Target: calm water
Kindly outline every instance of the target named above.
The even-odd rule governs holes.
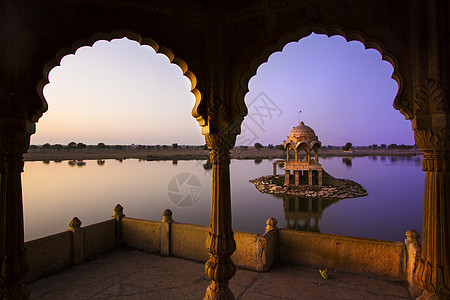
[[[101,164],[94,160],[86,161],[84,165],[69,165],[67,161],[58,163],[26,162],[22,178],[23,188],[25,228],[25,239],[30,240],[63,231],[75,215],[86,225],[106,220],[112,215],[114,206],[118,203],[122,205],[127,216],[161,221],[164,209],[171,208],[174,220],[180,222],[209,225],[211,185],[211,171],[204,161],[140,161],[131,159],[122,161],[108,160]],[[421,170],[421,157],[364,157],[348,158],[334,157],[320,159],[325,170],[335,177],[351,179],[361,184],[370,193],[367,197],[334,201],[316,199],[286,198],[260,193],[248,180],[272,173],[272,161],[236,160],[231,161],[231,174],[233,230],[263,233],[266,220],[270,217],[277,218],[279,227],[335,234],[399,241],[403,241],[405,232],[413,227],[421,233],[423,209],[424,174]],[[280,174],[284,171],[278,168]]]

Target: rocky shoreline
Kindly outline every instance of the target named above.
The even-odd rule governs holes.
[[[341,199],[363,197],[368,195],[367,191],[359,184],[351,180],[343,179],[336,179],[339,183],[339,185],[329,186],[310,186],[306,185],[298,186],[284,186],[284,176],[275,176],[271,175],[256,178],[249,181],[255,185],[256,189],[264,193],[280,195],[290,195],[303,197],[322,198],[330,198]]]

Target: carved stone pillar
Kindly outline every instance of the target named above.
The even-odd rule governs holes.
[[[29,293],[22,281],[28,270],[28,263],[24,245],[23,207],[22,202],[21,175],[23,168],[22,152],[13,149],[8,149],[2,148],[0,154],[0,299],[29,299]],[[1,136],[3,147],[7,143],[14,143],[16,136]]]
[[[228,143],[222,143],[217,139],[210,136],[206,136],[207,145],[211,148],[210,158],[212,166],[212,187],[211,210],[210,228],[206,243],[206,247],[210,255],[210,259],[206,262],[205,269],[206,275],[213,281],[208,287],[206,292],[205,299],[235,299],[228,285],[228,281],[235,275],[236,269],[231,257],[236,248],[235,242],[232,229],[231,203],[230,184],[230,170],[229,172],[230,157]]]
[[[419,299],[448,299],[450,296],[450,153],[449,149],[450,145],[449,130],[445,128],[439,129],[415,129],[415,136],[416,142],[420,149],[424,151],[423,168],[425,172],[425,186],[423,228],[423,243],[422,254],[419,259],[416,274],[416,280],[424,292]]]

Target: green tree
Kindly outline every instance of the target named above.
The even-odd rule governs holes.
[[[258,150],[263,148],[263,146],[259,143],[255,143],[254,146],[257,150],[258,148]]]
[[[347,142],[345,146],[342,147],[342,150],[345,151],[349,151],[352,147],[352,143],[348,142]]]
[[[75,142],[70,142],[69,144],[68,142],[68,147],[71,148],[75,148],[77,145],[77,143]]]
[[[388,149],[396,149],[398,147],[397,144],[393,144],[395,143],[391,144],[388,146]]]
[[[172,146],[173,149],[177,149],[178,148],[178,144],[177,143],[173,143]]]
[[[102,142],[101,142],[97,144],[97,147],[101,149],[107,148],[106,147],[106,145]]]
[[[42,145],[42,148],[45,149],[50,149],[51,145],[48,143],[46,143]]]
[[[55,144],[51,146],[52,149],[57,150],[61,150],[65,147],[63,145],[59,144]]]
[[[78,143],[76,146],[77,149],[83,149],[87,147],[87,145],[83,143]]]
[[[275,148],[278,150],[284,150],[284,145],[282,144],[278,144],[280,145],[276,145]]]
[[[381,144],[380,147],[382,149],[386,149],[387,147],[387,145],[385,144]]]

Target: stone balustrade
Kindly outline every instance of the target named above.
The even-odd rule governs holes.
[[[256,271],[268,271],[275,261],[305,264],[356,272],[367,272],[391,276],[407,281],[412,294],[420,294],[421,291],[414,279],[415,264],[420,251],[419,234],[413,230],[408,231],[405,243],[296,231],[277,228],[277,221],[273,218],[269,218],[266,223],[265,233],[261,235],[254,233],[234,232],[236,250],[231,257],[236,266]],[[35,280],[70,265],[77,265],[90,258],[117,246],[124,246],[152,253],[158,253],[165,256],[173,256],[207,262],[209,254],[205,246],[209,230],[209,226],[186,224],[174,222],[171,210],[164,210],[162,222],[125,217],[122,207],[117,205],[111,220],[83,227],[81,221],[75,217],[70,223],[67,231],[25,243],[29,260],[30,270],[26,278],[28,282]]]

